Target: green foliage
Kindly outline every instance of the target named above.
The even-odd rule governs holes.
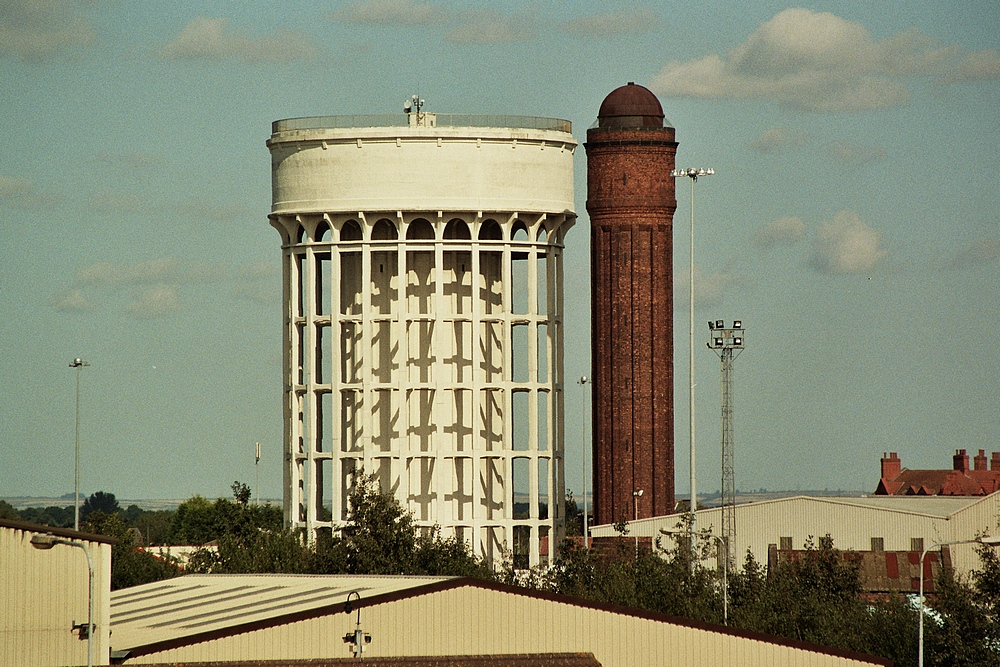
[[[75,511],[73,506],[60,507],[54,506],[50,506],[45,508],[25,508],[19,512],[21,520],[26,522],[55,527],[72,528],[74,523]]]
[[[197,495],[179,505],[173,517],[169,538],[170,543],[178,545],[200,545],[205,544],[217,538],[220,531],[214,504],[199,495]]]
[[[0,500],[0,519],[9,520],[22,520],[20,515],[15,508],[6,502],[7,501]]]
[[[84,521],[92,512],[99,511],[107,515],[116,514],[119,510],[119,504],[114,494],[102,491],[97,491],[84,500],[80,508],[80,520]]]
[[[925,665],[959,665],[971,667],[995,667],[1000,664],[1000,618],[997,613],[1000,608],[1000,560],[992,549],[981,545],[978,549],[982,569],[973,571],[970,581],[964,581],[954,576],[951,570],[943,570],[937,586],[936,595],[927,601],[935,613],[926,614],[925,621]]]
[[[119,542],[112,546],[112,562],[111,585],[112,590],[138,585],[176,576],[181,573],[176,563],[147,552],[139,548],[137,530],[131,526],[118,514],[106,514],[99,510],[93,510],[80,528],[85,531],[116,538]]]
[[[333,532],[321,533],[316,543],[312,571],[320,573],[369,574],[408,574],[492,577],[492,571],[471,553],[465,542],[457,538],[442,538],[437,527],[420,532],[414,524],[412,515],[403,509],[394,497],[382,494],[376,476],[358,473],[348,500],[348,515],[344,526]]]

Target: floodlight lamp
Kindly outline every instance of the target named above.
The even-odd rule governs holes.
[[[715,344],[717,347],[721,347],[723,344],[723,339],[721,338],[716,338],[715,340]]]
[[[706,169],[702,168],[698,170],[698,176],[703,176],[707,175]]]
[[[739,320],[735,320],[733,326],[734,329],[741,329],[742,327],[742,322]]]
[[[708,168],[706,174],[709,175],[713,175],[715,174],[715,170],[712,168]]]
[[[697,175],[697,170],[694,168],[689,168],[686,174],[690,177],[696,177]]]
[[[733,339],[733,344],[737,346],[741,346],[742,344],[742,338],[738,337],[737,337]]]
[[[724,327],[724,321],[722,320],[717,320],[715,325],[716,329],[723,329]]]
[[[643,494],[643,490],[641,489],[634,491],[633,494],[634,497],[641,497]]]

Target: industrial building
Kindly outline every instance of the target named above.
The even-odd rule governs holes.
[[[440,577],[399,577],[236,575],[193,575],[114,592],[112,620],[116,652],[128,653],[124,664],[187,664],[212,661],[310,660],[350,655],[351,645],[343,640],[358,630],[370,639],[362,656],[369,660],[389,656],[504,656],[585,653],[605,667],[652,665],[692,667],[726,665],[845,667],[890,664],[886,659],[711,624],[472,579]],[[352,602],[349,613],[343,613],[349,596]]]
[[[115,541],[105,536],[0,519],[0,665],[23,667],[48,667],[54,665],[87,665],[89,648],[92,652],[92,665],[108,665],[110,646],[110,612],[111,546]],[[90,608],[96,630],[88,643],[86,628]],[[91,567],[93,568],[93,589],[89,588]]]
[[[654,93],[631,82],[612,91],[600,105],[597,126],[588,129],[586,145],[588,176],[587,208],[591,222],[594,515],[597,524],[663,515],[674,511],[673,304],[672,221],[676,205],[673,171],[677,146],[674,129],[670,126]]]
[[[801,549],[810,536],[816,544],[829,533],[835,548],[845,551],[919,552],[936,544],[973,539],[979,535],[1000,535],[1000,492],[983,497],[922,497],[914,496],[816,497],[800,496],[735,505],[736,536],[731,551],[737,568],[749,549],[758,563],[768,563],[769,547],[785,551]],[[629,524],[630,536],[661,537],[660,529],[678,530],[688,513],[643,519]],[[949,549],[956,572],[967,573],[980,564],[973,544],[956,544]],[[697,511],[697,528],[719,534],[722,508],[717,507]],[[610,537],[616,534],[611,525],[593,526],[591,533],[596,537]],[[672,538],[663,536],[662,545],[672,547]]]
[[[540,563],[539,544],[561,541],[563,518],[562,252],[565,235],[574,222],[573,155],[576,145],[568,120],[516,116],[465,116],[425,113],[417,100],[413,109],[397,116],[333,116],[275,121],[268,144],[271,153],[273,198],[270,220],[281,236],[284,283],[284,507],[287,524],[310,530],[335,526],[346,517],[348,496],[357,470],[378,476],[383,492],[392,493],[422,528],[436,526],[467,541],[477,554],[490,560],[505,550],[525,566]]]

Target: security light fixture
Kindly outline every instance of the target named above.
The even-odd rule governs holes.
[[[734,323],[733,328],[736,329],[741,329],[742,327],[742,322],[739,320],[735,320]]]

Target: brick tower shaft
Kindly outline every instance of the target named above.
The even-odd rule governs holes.
[[[598,127],[588,130],[586,148],[588,163],[588,211],[591,219],[592,337],[594,412],[594,511],[597,524],[668,514],[674,509],[673,337],[672,272],[672,219],[676,206],[673,170],[677,145],[673,127],[664,126],[662,108],[649,90],[631,83],[612,92],[601,106]]]

